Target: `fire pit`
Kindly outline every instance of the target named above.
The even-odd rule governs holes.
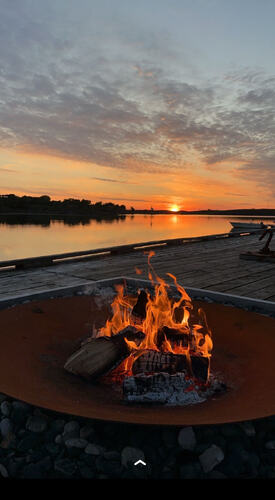
[[[29,403],[56,411],[90,418],[131,423],[166,425],[187,425],[214,424],[255,419],[275,414],[273,355],[275,344],[275,318],[267,311],[271,304],[193,289],[186,289],[196,310],[203,309],[207,320],[208,333],[212,332],[213,348],[211,359],[211,372],[225,383],[226,391],[211,396],[198,404],[173,406],[154,403],[147,405],[135,401],[131,403],[122,400],[119,391],[114,390],[111,384],[103,383],[100,379],[92,382],[65,371],[64,366],[72,354],[78,351],[81,342],[85,343],[92,333],[106,327],[106,321],[110,316],[110,306],[117,292],[114,286],[125,284],[128,295],[137,297],[138,290],[147,289],[153,293],[152,284],[145,280],[118,278],[99,282],[89,288],[85,286],[52,292],[50,296],[29,297],[29,302],[22,304],[20,298],[12,308],[8,302],[2,304],[0,314],[1,336],[0,369],[0,391]],[[171,290],[178,300],[177,285],[170,285]],[[130,346],[141,341],[127,339]]]
[[[201,307],[194,307],[191,299],[182,286],[178,284],[175,276],[168,274],[174,281],[178,297],[167,282],[156,275],[150,263],[151,252],[148,260],[153,293],[146,289],[141,289],[131,297],[124,285],[116,285],[117,294],[111,304],[112,315],[100,329],[94,328],[94,332],[66,362],[64,368],[69,372],[93,382],[98,381],[111,384],[114,390],[120,390],[123,402],[131,403],[153,403],[175,405],[196,404],[225,389],[225,385],[210,373],[210,358],[213,345],[211,331],[207,323],[206,315]]]

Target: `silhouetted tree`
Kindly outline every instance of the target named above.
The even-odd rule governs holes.
[[[126,208],[125,205],[118,205],[111,202],[103,204],[101,201],[92,204],[90,200],[84,199],[67,198],[62,201],[58,200],[51,200],[50,196],[46,195],[35,197],[25,195],[21,197],[11,194],[6,195],[0,195],[0,213],[8,212],[38,214],[57,213],[72,215],[83,214],[93,216],[99,215],[106,216],[112,215],[117,216],[126,212]]]

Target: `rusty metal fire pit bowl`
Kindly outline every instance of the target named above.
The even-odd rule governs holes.
[[[114,293],[114,284],[123,281],[131,288],[149,287],[149,282],[125,278],[101,281],[89,287],[82,286],[0,302],[0,331],[1,339],[0,362],[0,391],[15,398],[43,408],[88,418],[129,423],[165,425],[190,425],[215,424],[255,419],[275,415],[275,371],[274,367],[275,331],[274,304],[195,289],[186,288],[194,303],[198,303],[203,307],[213,334],[214,347],[211,362],[211,372],[221,374],[228,388],[226,392],[205,402],[190,406],[161,406],[127,405],[121,401],[120,395],[109,386],[89,383],[65,371],[63,367],[66,360],[78,347],[81,339],[88,338],[92,322],[101,327],[107,318],[108,308],[101,303],[100,291]],[[261,313],[250,311],[257,306]],[[195,298],[202,296],[205,300]]]

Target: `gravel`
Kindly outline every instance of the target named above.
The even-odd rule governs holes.
[[[120,424],[73,417],[41,409],[1,394],[0,417],[0,479],[18,478],[39,479],[55,478],[102,479],[116,478],[191,479],[262,478],[275,478],[275,416],[252,421],[215,425],[175,427],[131,425]],[[135,467],[134,463],[139,460],[145,461],[146,467],[140,463]]]

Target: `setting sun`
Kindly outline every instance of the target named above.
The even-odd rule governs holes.
[[[172,205],[170,209],[169,210],[173,212],[178,212],[180,209],[178,205]]]

